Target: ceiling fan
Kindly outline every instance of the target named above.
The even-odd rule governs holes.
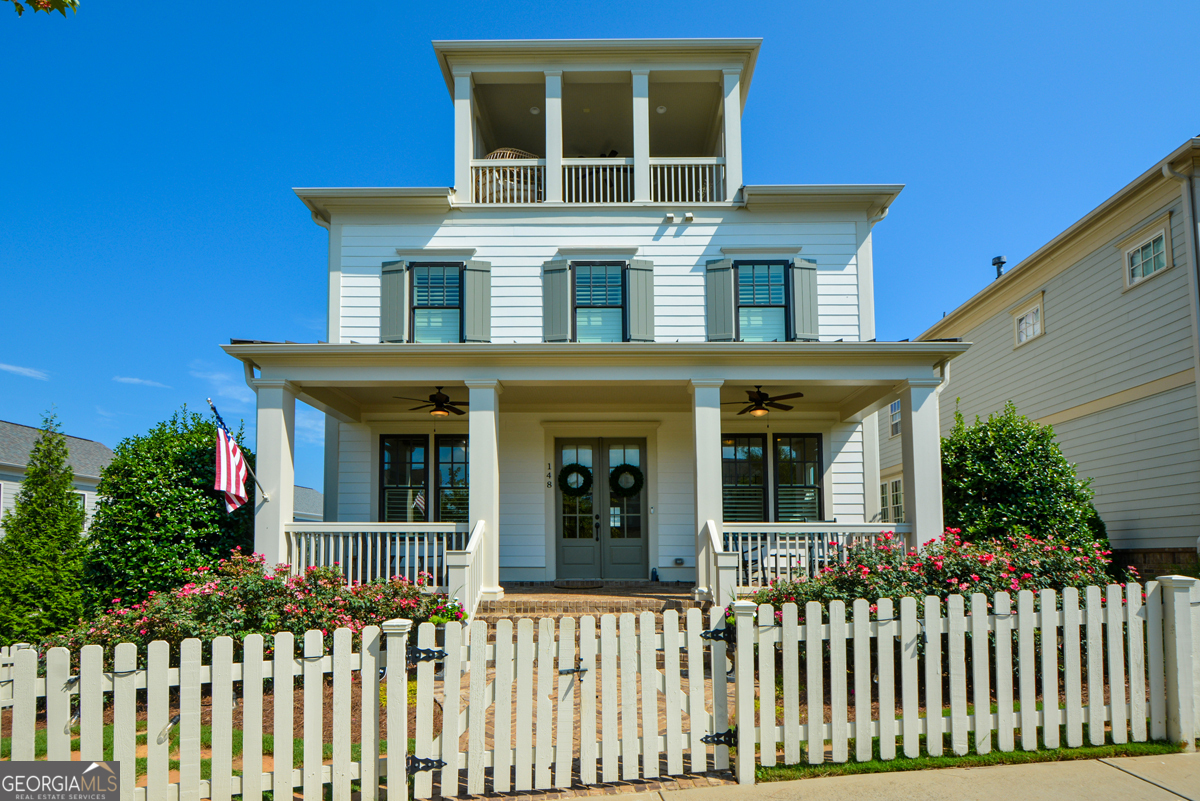
[[[429,395],[427,401],[403,396],[393,396],[398,399],[414,401],[425,404],[408,410],[413,411],[430,409],[430,414],[435,417],[447,417],[451,414],[462,415],[467,413],[456,407],[469,405],[469,401],[452,401],[449,396],[442,392],[442,386],[437,386],[435,392]]]
[[[740,404],[748,404],[737,414],[740,415],[748,413],[755,417],[762,417],[769,413],[769,407],[788,412],[794,408],[789,405],[779,403],[777,401],[803,397],[803,393],[797,392],[772,397],[761,391],[761,385],[756,385],[754,390],[746,390],[748,397],[748,401],[737,401],[723,402],[723,405]]]

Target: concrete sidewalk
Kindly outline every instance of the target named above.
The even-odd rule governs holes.
[[[926,770],[762,783],[752,787],[732,786],[708,787],[624,796],[621,801],[852,801],[1062,801],[1066,799],[1112,799],[1116,801],[1200,801],[1200,753],[984,767]]]

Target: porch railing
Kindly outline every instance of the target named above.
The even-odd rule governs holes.
[[[598,158],[594,159],[563,159],[563,185],[564,201],[568,203],[625,203],[633,201],[634,191],[633,158]]]
[[[912,528],[910,524],[816,522],[783,524],[753,523],[723,523],[721,543],[724,551],[737,557],[736,584],[738,594],[751,593],[778,580],[796,580],[803,576],[812,577],[823,567],[842,560],[847,548],[858,543],[882,539],[887,531],[893,533],[901,547],[905,547]]]
[[[654,202],[681,202],[686,203],[723,201],[725,197],[725,162],[723,158],[650,158],[651,195]]]
[[[513,204],[538,203],[544,201],[545,179],[545,159],[498,159],[494,160],[475,160],[471,162],[472,201],[476,203],[499,204]]]
[[[291,523],[286,526],[289,553],[288,560],[294,572],[300,572],[311,566],[340,566],[348,584],[402,576],[415,584],[420,573],[432,574],[432,586],[444,592],[448,586],[447,552],[463,550],[469,540],[467,523]]]
[[[479,520],[472,531],[465,547],[461,550],[450,551],[446,553],[447,573],[447,584],[446,591],[450,598],[457,598],[468,616],[473,617],[477,609],[484,578],[482,549],[486,547],[485,540],[486,526],[485,521]]]

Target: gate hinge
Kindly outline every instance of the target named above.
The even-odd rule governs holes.
[[[416,663],[428,661],[436,661],[445,659],[448,655],[447,651],[440,649],[425,649],[409,646],[406,657],[408,663]]]
[[[733,626],[729,626],[719,629],[708,630],[701,632],[700,637],[707,640],[716,641],[720,640],[730,644],[736,644],[736,628]]]
[[[411,775],[415,773],[429,771],[442,768],[446,765],[445,761],[438,759],[430,759],[420,758],[410,755],[407,760],[406,767],[406,772]]]
[[[723,732],[702,736],[701,742],[712,745],[736,746],[736,738],[737,728],[735,727]]]

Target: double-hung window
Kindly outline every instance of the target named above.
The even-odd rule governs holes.
[[[574,274],[575,338],[577,342],[621,342],[626,340],[625,319],[625,289],[624,280],[625,264],[621,262],[574,262]]]
[[[787,262],[736,262],[734,266],[735,272],[738,339],[751,342],[788,341],[787,287]]]
[[[722,439],[723,498],[723,519],[727,522],[812,522],[823,520],[821,435],[817,434],[780,434],[771,436],[768,452],[768,436],[760,434],[723,434]]]
[[[469,518],[469,447],[466,435],[435,435],[431,449],[430,436],[423,435],[383,435],[380,441],[380,522],[467,522]]]
[[[1165,245],[1166,239],[1165,232],[1157,235],[1127,253],[1127,284],[1131,285],[1165,268],[1167,264]]]
[[[882,481],[880,485],[881,499],[881,508],[880,521],[898,524],[904,522],[904,505],[902,476],[892,479]]]
[[[889,411],[890,437],[895,437],[901,433],[902,425],[901,403],[898,399],[890,404]]]
[[[412,324],[411,341],[421,343],[462,342],[462,263],[446,264],[418,264],[411,267],[412,293]]]

